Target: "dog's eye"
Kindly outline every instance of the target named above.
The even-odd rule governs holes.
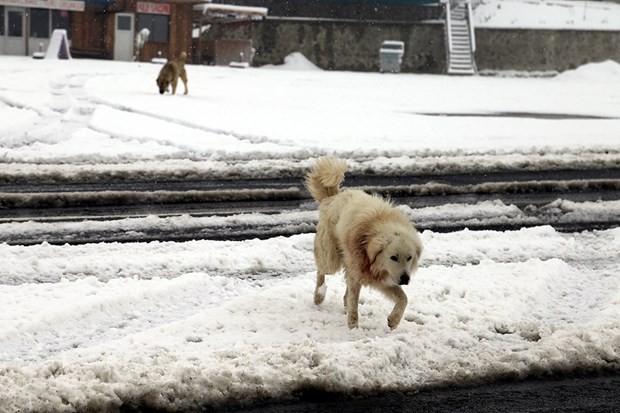
[[[410,256],[407,258],[407,262],[409,262],[412,258],[412,256]]]
[[[394,261],[398,261],[398,257],[394,255],[395,256],[391,256],[390,259]]]

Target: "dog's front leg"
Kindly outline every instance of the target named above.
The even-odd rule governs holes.
[[[173,95],[176,94],[177,85],[178,83],[178,79],[176,79],[172,81],[172,93]]]
[[[347,316],[348,325],[350,329],[357,328],[358,326],[358,311],[359,297],[361,289],[361,284],[355,280],[353,280],[348,275],[346,279],[347,288],[346,292],[345,297]]]
[[[385,286],[381,288],[381,291],[390,299],[396,303],[392,311],[388,317],[388,325],[390,329],[395,329],[399,324],[404,314],[408,301],[408,299],[405,293],[401,287],[397,285],[391,286]]]

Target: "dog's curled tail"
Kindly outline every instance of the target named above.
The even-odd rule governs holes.
[[[183,53],[182,51],[179,57],[179,60],[185,62],[187,58],[187,54],[184,50]]]
[[[346,161],[332,157],[323,157],[318,159],[312,171],[306,177],[306,187],[316,201],[319,202],[326,198],[338,194],[340,185],[344,180],[344,175],[347,168]]]

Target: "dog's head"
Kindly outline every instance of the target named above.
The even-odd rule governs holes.
[[[164,94],[169,88],[171,82],[170,81],[166,76],[162,76],[160,75],[156,80],[157,86],[158,84],[159,92],[160,94]]]
[[[408,285],[417,268],[422,251],[422,243],[415,229],[407,230],[391,229],[380,236],[374,238],[368,243],[367,252],[369,258],[371,262],[371,269],[378,274],[382,274],[383,283],[391,285]]]

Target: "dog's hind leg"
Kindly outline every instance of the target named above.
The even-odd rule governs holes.
[[[358,281],[354,280],[347,274],[345,274],[346,281],[347,287],[345,295],[345,304],[347,315],[347,319],[348,325],[350,329],[357,328],[358,326],[358,313],[359,297],[361,289],[361,285]]]
[[[408,299],[405,293],[401,287],[397,285],[391,286],[382,286],[379,290],[391,300],[395,302],[395,305],[392,311],[388,317],[388,325],[391,329],[395,329],[399,324],[403,316],[406,307],[408,302]]]
[[[337,243],[325,228],[325,225],[320,222],[317,226],[317,232],[314,243],[314,253],[317,270],[317,274],[316,285],[314,295],[314,300],[315,304],[319,304],[323,302],[326,294],[327,287],[325,283],[325,278],[327,274],[334,274],[341,268],[341,259],[338,250]]]
[[[183,67],[183,69],[180,74],[180,77],[183,82],[184,86],[184,94],[187,95],[188,93],[188,80],[186,71]]]

